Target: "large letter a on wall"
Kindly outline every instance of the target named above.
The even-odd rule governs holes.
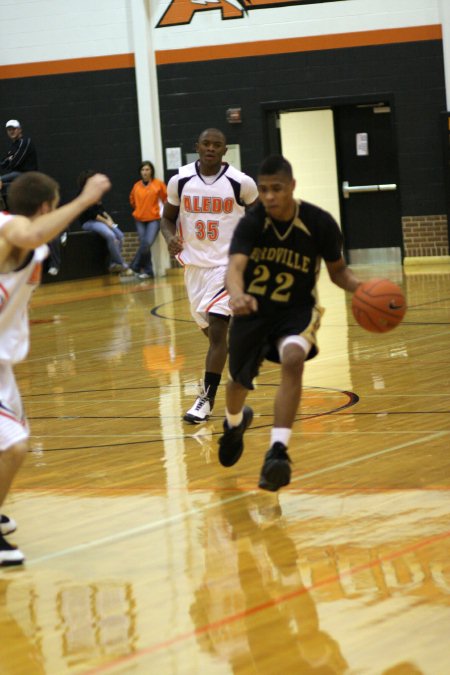
[[[190,23],[193,16],[196,12],[200,12],[220,9],[222,19],[230,19],[241,18],[246,12],[248,0],[171,0],[170,4],[158,23],[156,27],[165,27]]]

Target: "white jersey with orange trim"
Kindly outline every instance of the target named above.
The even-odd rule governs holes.
[[[29,336],[28,305],[31,295],[40,282],[42,267],[42,262],[48,255],[49,248],[45,244],[30,252],[29,256],[21,267],[11,272],[5,273],[0,272],[0,361],[14,364],[24,359],[28,353],[29,345]],[[3,226],[14,216],[6,213],[0,213],[0,237]]]
[[[184,246],[182,252],[176,256],[182,265],[193,265],[201,267],[215,267],[227,264],[230,241],[236,225],[245,212],[245,205],[251,205],[257,198],[258,194],[256,185],[252,178],[224,162],[219,173],[214,177],[201,176],[199,169],[199,160],[180,168],[177,174],[170,179],[168,185],[168,203],[180,208],[177,227]]]

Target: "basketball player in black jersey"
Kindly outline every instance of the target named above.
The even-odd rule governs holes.
[[[360,282],[346,265],[342,255],[342,237],[339,227],[331,215],[313,204],[293,199],[295,184],[290,163],[283,156],[275,155],[265,159],[259,169],[257,183],[260,202],[246,213],[240,221],[232,237],[226,283],[234,316],[230,326],[229,341],[229,361],[230,377],[226,391],[226,416],[223,435],[219,438],[219,460],[223,466],[233,466],[243,453],[243,435],[253,419],[252,408],[243,405],[264,358],[281,364],[281,381],[275,396],[273,424],[270,449],[266,453],[258,486],[273,492],[290,482],[291,470],[287,449],[301,396],[304,362],[317,354],[316,334],[323,311],[316,302],[316,284],[323,258],[331,280],[342,289],[353,293]]]

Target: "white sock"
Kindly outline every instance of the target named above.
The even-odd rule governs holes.
[[[274,427],[271,431],[271,446],[276,442],[280,442],[287,447],[291,436],[292,431],[290,428],[286,428]]]
[[[227,409],[226,412],[226,417],[227,423],[229,428],[237,427],[242,422],[243,418],[243,413],[242,409],[239,413],[235,414],[231,414]]]

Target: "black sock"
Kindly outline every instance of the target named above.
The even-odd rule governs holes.
[[[206,370],[204,378],[204,387],[207,395],[210,400],[214,401],[216,395],[217,389],[220,383],[221,379],[221,374],[214,373]]]

